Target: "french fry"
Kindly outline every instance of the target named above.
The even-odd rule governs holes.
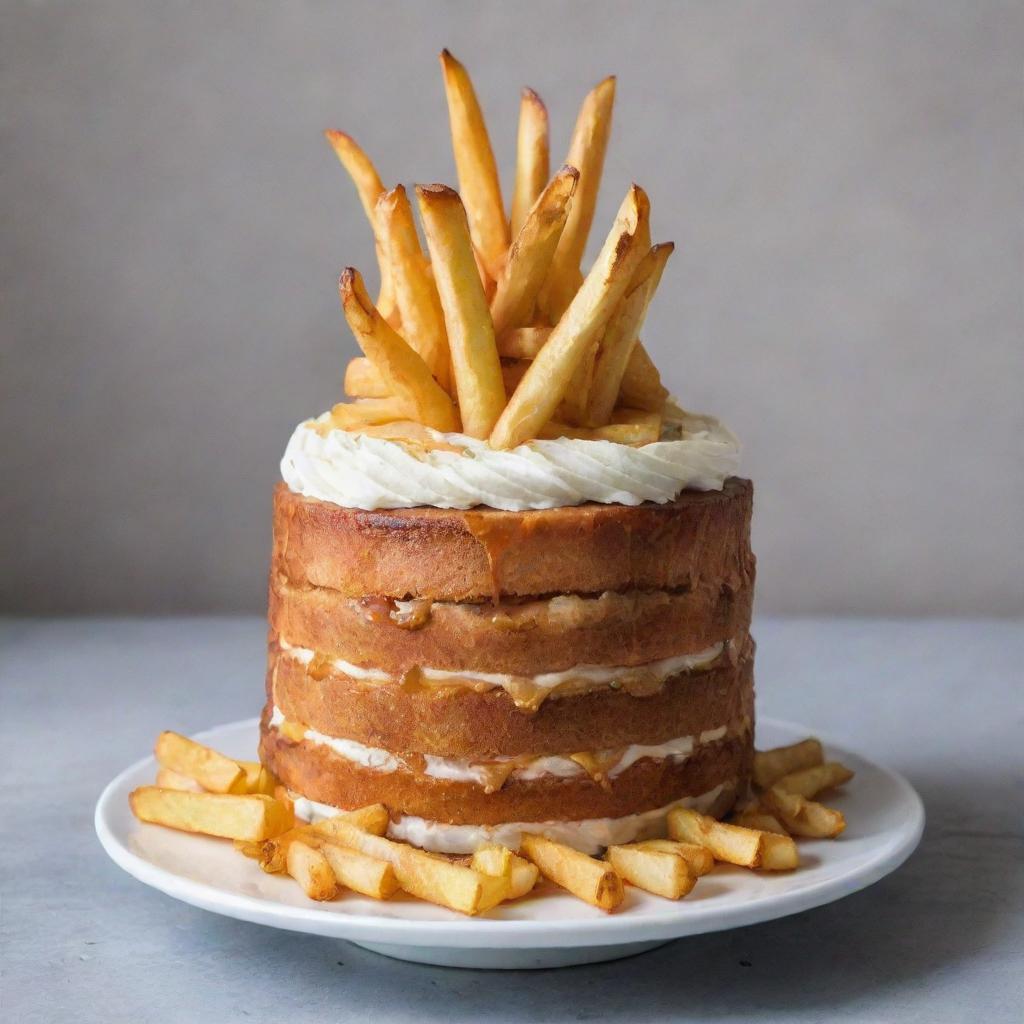
[[[836,810],[773,786],[762,794],[762,800],[770,812],[779,819],[791,834],[808,838],[834,838],[843,832],[846,826],[844,814]]]
[[[731,823],[741,827],[786,836],[790,835],[779,821],[773,816],[755,807],[750,809],[746,809],[731,819]]]
[[[525,833],[521,841],[521,852],[539,868],[541,874],[586,902],[607,912],[612,911],[622,903],[624,894],[621,878],[609,865],[586,855],[570,847],[538,835]]]
[[[421,249],[411,207],[405,189],[401,185],[382,194],[377,201],[376,213],[391,270],[391,278],[402,326],[403,335],[411,347],[421,355],[438,383],[447,389],[449,382],[449,360],[443,313],[435,284]]]
[[[309,826],[312,831],[325,837],[332,838],[336,835],[335,826],[340,823],[354,826],[375,835],[384,835],[387,830],[390,818],[386,807],[378,803],[347,811],[335,816],[318,821]]]
[[[239,795],[212,793],[193,793],[146,786],[135,790],[129,795],[132,812],[141,820],[185,831],[253,842],[264,840],[285,832],[293,823],[291,812],[281,802],[262,794]]]
[[[534,358],[549,338],[552,328],[544,326],[527,326],[508,329],[496,337],[499,357],[530,360]]]
[[[630,445],[643,445],[659,440],[660,424],[646,423],[613,423],[598,427],[579,427],[555,421],[551,421],[539,430],[539,437],[543,439],[566,437],[584,440],[601,440]]]
[[[365,356],[352,358],[345,369],[344,388],[346,394],[354,398],[379,398],[388,397],[391,393],[388,385],[374,364]]]
[[[454,381],[464,433],[477,438],[487,437],[505,405],[505,394],[492,322],[485,295],[477,273],[465,212],[458,194],[444,185],[416,186],[420,210],[446,326]]]
[[[398,890],[399,884],[392,865],[386,861],[337,845],[326,839],[319,848],[322,855],[330,866],[338,883],[347,888],[379,900],[387,899]]]
[[[789,773],[774,782],[774,787],[798,795],[807,799],[812,799],[822,792],[844,785],[854,777],[854,772],[837,762],[828,762]]]
[[[620,400],[622,405],[653,411],[661,411],[668,397],[668,392],[661,383],[660,374],[642,344],[638,342],[632,348],[621,383]]]
[[[276,873],[285,870],[287,851],[291,843],[299,840],[314,843],[323,839],[335,839],[338,822],[344,822],[376,835],[384,835],[389,820],[386,808],[381,804],[374,804],[313,823],[300,825],[264,842],[259,858],[261,868],[268,873]]]
[[[261,793],[272,796],[278,781],[270,771],[257,761],[248,761],[240,760],[236,762],[245,774],[246,793]]]
[[[586,421],[590,426],[599,426],[609,422],[620,392],[623,377],[651,301],[660,281],[665,265],[674,248],[673,243],[662,243],[651,248],[635,273],[628,292],[623,296],[611,317],[602,336],[587,404]]]
[[[203,786],[193,778],[167,768],[162,768],[157,771],[155,785],[161,788],[195,792],[205,792]]]
[[[581,264],[594,215],[611,125],[616,81],[612,75],[599,83],[586,97],[579,112],[565,163],[578,169],[580,173],[580,182],[552,263],[551,272],[540,297],[540,304],[552,322],[556,322],[568,306],[578,286]]]
[[[352,432],[368,436],[392,440],[407,445],[425,449],[461,452],[460,448],[437,438],[423,425],[411,420],[396,420],[388,423],[355,427]]]
[[[510,883],[506,877],[486,875],[464,866],[455,864],[410,846],[368,833],[351,824],[340,822],[333,840],[366,855],[386,861],[392,865],[401,888],[412,895],[469,915],[485,912],[507,897]]]
[[[379,175],[371,160],[351,136],[337,130],[326,130],[324,135],[355,185],[366,216],[373,232],[381,284],[376,305],[384,318],[390,322],[395,319],[396,308],[390,266],[382,234],[379,227],[376,212],[376,204],[379,196],[385,191]]]
[[[675,900],[684,896],[692,890],[697,880],[697,875],[685,858],[676,853],[632,844],[608,847],[606,858],[620,877],[634,886],[663,897]]]
[[[359,399],[350,403],[339,403],[331,408],[331,426],[337,429],[352,431],[364,426],[369,426],[407,419],[413,411],[410,407],[410,403],[404,398],[393,395],[388,397]]]
[[[762,870],[776,871],[783,870],[793,870],[799,866],[799,854],[795,843],[790,836],[771,832],[763,832],[764,842],[762,861],[760,866]]]
[[[498,172],[483,116],[470,78],[465,68],[445,49],[440,56],[449,113],[453,149],[459,183],[459,189],[465,203],[472,239],[491,278],[496,280],[499,276],[509,243],[509,226],[505,215]]]
[[[424,360],[385,321],[368,296],[358,271],[348,267],[342,274],[339,283],[339,293],[346,318],[359,345],[389,383],[397,395],[424,425],[446,432],[457,429],[455,410],[448,395],[433,377]]]
[[[337,895],[337,880],[331,865],[321,851],[300,840],[289,844],[286,857],[286,869],[288,874],[297,881],[308,898],[322,902],[333,898]]]
[[[820,741],[814,738],[809,738],[797,743],[764,751],[755,751],[753,763],[753,781],[758,788],[766,789],[784,776],[800,770],[822,764],[825,759]]]
[[[530,210],[543,189],[549,175],[549,133],[548,112],[542,100],[532,89],[524,88],[521,93],[520,112],[518,125],[516,171],[510,218],[511,237],[517,237]]]
[[[160,733],[155,746],[155,757],[160,766],[193,779],[209,792],[242,794],[246,792],[246,781],[245,772],[236,761],[178,733],[167,731]]]
[[[668,839],[651,839],[632,844],[641,848],[674,854],[683,858],[698,877],[710,872],[714,866],[714,858],[709,850],[698,844]]]
[[[565,225],[580,173],[573,167],[563,166],[536,200],[510,249],[497,285],[490,309],[496,334],[528,324],[533,317],[538,295],[546,277],[560,236]]]
[[[470,866],[475,870],[488,875],[507,877],[509,882],[508,900],[518,899],[532,891],[539,877],[539,870],[536,865],[517,855],[506,847],[495,844],[488,844],[477,849],[472,858]]]
[[[627,288],[632,275],[647,249],[649,202],[644,191],[634,184],[628,192],[606,241],[591,271],[535,359],[491,432],[490,443],[493,448],[508,449],[536,435],[565,396],[576,371],[597,339],[611,312]]]
[[[668,814],[668,830],[671,837],[681,841],[696,843],[707,848],[717,860],[749,868],[761,867],[764,850],[764,833],[720,822],[715,819],[687,808],[674,808]]]
[[[263,843],[258,841],[250,841],[235,839],[233,842],[234,847],[244,856],[251,859],[259,860],[263,847]]]
[[[279,783],[274,787],[273,798],[286,807],[289,813],[294,815],[294,800],[286,787]]]

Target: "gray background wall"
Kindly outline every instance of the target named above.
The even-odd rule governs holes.
[[[1024,404],[1023,5],[986,3],[260,3],[6,2],[0,12],[0,199],[3,217],[0,400],[0,605],[15,612],[230,610],[261,607],[269,537],[269,492],[292,424],[339,399],[343,364],[354,349],[336,305],[336,273],[348,262],[372,270],[372,247],[353,191],[319,133],[326,126],[349,129],[375,157],[386,181],[454,181],[436,53],[447,44],[473,71],[503,168],[511,167],[519,86],[538,88],[551,109],[557,157],[585,89],[614,70],[620,93],[598,225],[606,224],[631,177],[651,192],[656,236],[679,243],[645,334],[666,376],[687,405],[720,414],[746,441],[745,470],[756,482],[761,611],[1017,614],[1023,610]]]

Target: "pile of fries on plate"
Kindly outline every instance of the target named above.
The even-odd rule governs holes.
[[[825,762],[821,743],[815,739],[754,754],[754,796],[727,823],[681,807],[668,812],[668,837],[609,847],[601,860],[539,835],[523,834],[519,853],[499,844],[484,845],[470,857],[453,858],[387,839],[389,815],[384,805],[371,805],[313,823],[297,820],[289,793],[257,762],[235,760],[176,733],[163,732],[154,748],[159,767],[155,785],[136,788],[129,797],[132,811],[141,821],[233,840],[240,853],[255,860],[265,872],[289,874],[312,900],[331,900],[347,889],[382,901],[400,891],[465,914],[478,914],[531,893],[540,875],[593,906],[612,912],[624,901],[624,882],[673,901],[687,895],[717,861],[763,871],[794,870],[800,863],[795,838],[835,838],[845,829],[844,815],[815,801],[814,796],[847,783],[854,774],[838,762]]]
[[[325,135],[354,182],[374,235],[381,285],[375,304],[357,270],[347,268],[338,285],[344,314],[364,354],[348,363],[344,391],[355,400],[335,406],[325,429],[342,429],[425,446],[439,443],[427,428],[487,439],[493,448],[508,449],[530,439],[567,436],[641,445],[660,439],[667,393],[638,336],[673,243],[651,244],[649,199],[641,187],[631,185],[597,258],[585,276],[581,264],[593,219],[611,124],[616,79],[606,78],[587,95],[580,110],[564,165],[549,179],[548,113],[533,90],[522,91],[511,214],[506,216],[499,176],[483,115],[467,70],[446,50],[441,58],[460,193],[440,184],[414,186],[427,252],[421,248],[409,195],[402,185],[386,190],[372,161],[348,134],[328,130]]]

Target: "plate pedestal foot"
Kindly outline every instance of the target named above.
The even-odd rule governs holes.
[[[435,947],[380,943],[354,942],[357,946],[394,959],[439,966],[478,969],[502,969],[507,970],[546,969],[603,962],[634,956],[654,949],[666,944],[665,940],[658,941],[582,947],[515,948]]]

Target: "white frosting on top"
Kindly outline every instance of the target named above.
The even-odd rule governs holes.
[[[736,437],[714,417],[684,412],[671,424],[673,438],[636,447],[608,441],[574,439],[532,440],[507,451],[491,449],[486,442],[461,435],[432,433],[437,440],[460,450],[420,448],[381,438],[329,428],[329,412],[312,421],[303,422],[294,430],[281,463],[282,478],[293,492],[342,506],[367,510],[424,506],[462,509],[479,506],[515,511],[569,506],[589,502],[635,505],[648,501],[663,503],[673,500],[683,489],[721,490],[725,479],[737,472],[740,448]]]
[[[723,784],[699,796],[680,799],[664,807],[619,818],[584,819],[575,821],[513,822],[497,825],[447,824],[405,814],[389,824],[388,834],[391,838],[401,840],[430,851],[459,855],[472,854],[480,845],[496,842],[517,850],[524,832],[541,834],[592,855],[611,845],[617,845],[665,834],[665,820],[669,811],[676,807],[690,807],[702,812],[710,809],[727,785]],[[296,796],[295,813],[303,819],[314,821],[340,814],[343,810]]]

